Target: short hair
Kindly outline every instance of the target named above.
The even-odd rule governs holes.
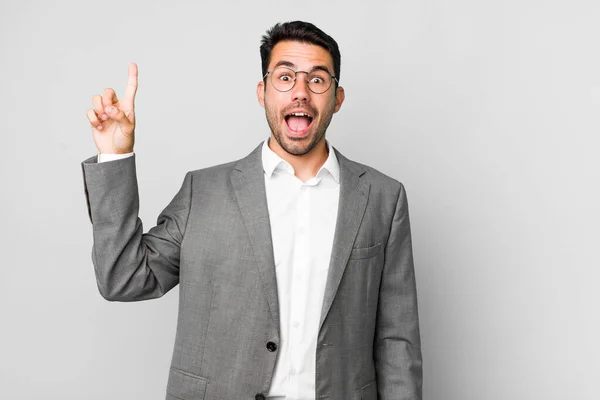
[[[341,57],[337,42],[333,38],[311,23],[302,21],[292,21],[290,22],[278,23],[265,32],[267,33],[262,36],[260,50],[262,65],[262,76],[265,77],[270,62],[272,49],[278,42],[286,40],[312,44],[319,46],[327,50],[333,59],[334,75],[339,82],[340,77]]]

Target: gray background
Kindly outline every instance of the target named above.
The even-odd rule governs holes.
[[[268,135],[268,126],[254,94],[260,76],[259,37],[276,21],[303,19],[314,22],[338,41],[342,54],[341,84],[346,88],[346,102],[331,124],[327,137],[344,155],[377,168],[405,183],[409,195],[419,296],[425,375],[424,398],[437,400],[524,399],[598,399],[600,374],[599,244],[600,164],[598,156],[600,103],[600,3],[596,1],[481,1],[311,2],[123,2],[109,1],[2,1],[0,8],[0,112],[2,140],[1,177],[2,182],[0,380],[2,399],[163,399],[176,325],[177,289],[158,300],[130,304],[105,302],[97,292],[91,259],[92,229],[86,210],[80,161],[96,153],[86,115],[92,96],[111,86],[122,96],[130,60],[139,63],[136,147],[142,218],[146,232],[179,188],[187,171],[243,157]]]

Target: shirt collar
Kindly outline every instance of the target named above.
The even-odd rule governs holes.
[[[269,179],[271,177],[275,170],[279,169],[284,170],[294,175],[294,169],[288,162],[284,160],[271,150],[268,145],[269,139],[268,139],[263,142],[262,153],[263,170]],[[324,173],[329,173],[334,178],[337,183],[339,183],[340,173],[339,163],[335,154],[335,152],[327,140],[325,140],[328,151],[328,157],[317,173],[315,177],[322,177]]]

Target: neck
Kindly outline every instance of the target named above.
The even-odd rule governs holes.
[[[303,182],[305,182],[314,177],[328,158],[328,151],[324,136],[316,145],[316,146],[307,153],[302,155],[293,155],[284,150],[273,136],[271,136],[268,143],[270,149],[281,158],[286,161],[293,167],[295,176]]]

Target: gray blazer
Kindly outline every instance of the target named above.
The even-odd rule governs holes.
[[[82,162],[85,190],[94,239],[92,256],[99,292],[109,301],[136,301],[161,297],[179,283],[179,309],[176,336],[166,392],[166,400],[224,400],[263,399],[269,390],[277,358],[280,333],[276,277],[260,145],[242,160],[186,173],[180,190],[158,217],[157,224],[144,234],[142,223],[138,216],[139,200],[134,157],[97,164],[96,155]],[[321,313],[316,352],[316,399],[343,400],[386,400],[421,399],[422,369],[416,290],[408,209],[404,185],[371,168],[351,161],[335,150],[340,164],[340,201],[331,259]]]

